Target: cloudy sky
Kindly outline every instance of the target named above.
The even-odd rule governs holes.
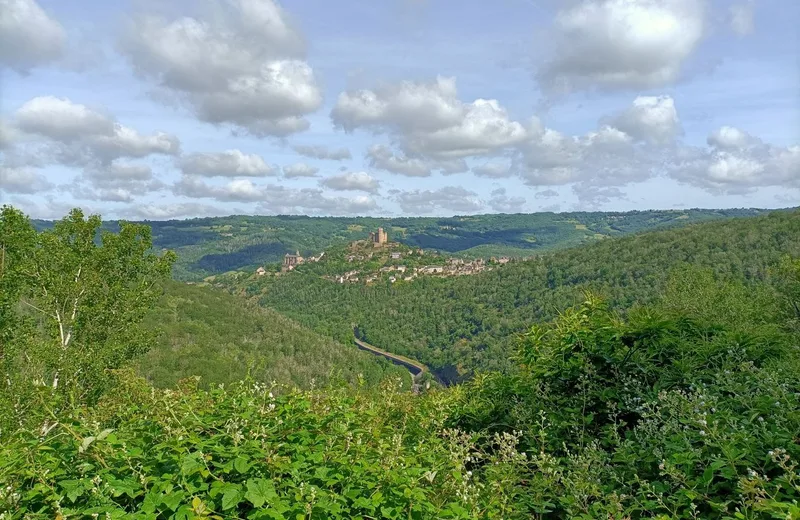
[[[800,2],[789,0],[387,0],[191,0],[0,0],[0,202],[14,204],[36,217],[54,218],[76,205],[112,218],[161,219],[230,214],[394,215],[445,215],[478,213],[702,207],[783,207],[800,205],[800,43],[796,23],[800,16]]]

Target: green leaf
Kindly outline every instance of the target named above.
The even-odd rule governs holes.
[[[238,484],[229,484],[225,486],[222,499],[222,509],[227,510],[237,506],[243,497],[241,486]]]
[[[77,499],[80,496],[85,492],[87,488],[87,484],[83,481],[79,480],[66,480],[58,482],[60,487],[64,489],[70,501],[74,504]]]
[[[244,497],[256,507],[260,507],[272,499],[277,498],[277,494],[271,481],[260,478],[255,479],[249,479],[246,484],[247,490]]]
[[[200,459],[200,454],[196,453],[192,453],[182,458],[181,464],[181,470],[184,475],[190,475],[200,471],[205,467],[204,463]]]
[[[249,470],[251,466],[247,457],[243,456],[238,456],[234,461],[234,467],[236,471],[242,474],[246,474],[248,470]]]

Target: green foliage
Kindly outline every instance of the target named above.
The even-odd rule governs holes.
[[[172,282],[166,285],[166,292],[145,321],[145,328],[160,331],[157,345],[137,362],[141,374],[157,387],[173,387],[180,379],[199,375],[204,385],[229,384],[244,379],[248,374],[256,381],[273,381],[309,389],[312,385],[325,386],[338,379],[353,383],[361,380],[370,386],[376,384],[388,375],[407,377],[405,370],[360,351],[352,343],[352,337],[346,345],[312,332],[272,310],[261,308],[247,300],[205,287]]]
[[[471,434],[441,428],[453,401],[454,393],[433,394],[418,398],[387,385],[379,393],[330,390],[323,392],[274,392],[274,388],[256,384],[236,385],[228,390],[201,391],[186,383],[177,391],[153,391],[142,382],[123,377],[119,390],[93,409],[83,409],[58,417],[59,423],[46,434],[23,431],[0,447],[0,507],[11,519],[104,516],[114,518],[221,518],[338,519],[519,518],[513,481],[519,461],[511,441],[498,439],[493,453],[478,449]],[[482,469],[469,470],[473,460],[481,462]]]
[[[152,242],[149,227],[121,222],[119,233],[99,232],[101,221],[99,216],[85,217],[77,208],[51,228],[36,234],[28,221],[13,209],[4,208],[2,216],[3,246],[9,270],[3,274],[2,285],[11,289],[4,295],[2,306],[3,318],[12,324],[27,323],[28,327],[13,325],[3,331],[3,389],[0,403],[5,405],[0,413],[0,429],[12,416],[19,420],[26,420],[34,386],[46,386],[71,401],[93,401],[106,389],[107,370],[120,367],[130,359],[146,351],[152,343],[152,335],[138,326],[161,293],[160,283],[169,276],[174,257],[170,252],[158,257],[151,253]]]
[[[35,246],[36,233],[28,218],[20,212],[9,206],[3,206],[0,210],[0,360],[4,359],[9,355],[10,345],[15,336],[20,335],[23,325],[16,308],[21,294],[30,276],[29,262]]]
[[[454,413],[454,425],[471,430],[493,432],[520,431],[521,444],[529,454],[526,501],[532,512],[548,518],[651,517],[676,518],[794,518],[800,511],[800,476],[797,472],[800,449],[796,433],[800,430],[800,351],[792,337],[773,324],[754,319],[756,313],[742,305],[707,315],[702,314],[714,300],[723,305],[744,297],[740,286],[720,284],[715,292],[701,290],[707,272],[679,273],[671,284],[679,286],[694,277],[700,292],[685,295],[684,309],[676,311],[670,294],[656,307],[634,309],[624,318],[609,310],[607,304],[591,295],[579,306],[567,310],[551,323],[532,327],[518,342],[520,370],[515,376],[486,375],[467,385],[460,411]],[[732,321],[716,321],[723,315]]]

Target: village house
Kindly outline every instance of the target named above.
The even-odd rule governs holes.
[[[399,252],[392,252],[391,255],[391,259],[395,259],[394,260],[402,258],[401,257],[401,253]]]
[[[266,274],[266,271],[264,267],[260,267],[256,270],[256,274],[259,276],[262,276]]]

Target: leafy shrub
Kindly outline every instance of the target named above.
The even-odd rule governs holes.
[[[398,390],[397,382],[383,386],[379,394],[345,389],[307,392],[292,391],[278,395],[274,388],[250,383],[204,391],[187,381],[176,391],[155,391],[145,383],[122,374],[120,390],[95,407],[56,417],[36,431],[22,431],[0,448],[0,509],[7,518],[59,518],[104,516],[114,518],[305,518],[312,519],[363,518],[517,518],[512,485],[520,459],[514,448],[514,438],[497,438],[494,455],[476,450],[471,434],[442,428],[455,394],[446,392],[419,398]],[[481,460],[481,470],[468,468]]]
[[[800,352],[793,342],[770,326],[745,332],[683,316],[671,315],[653,308],[639,308],[624,320],[591,295],[582,305],[568,310],[550,324],[534,327],[520,339],[520,372],[515,376],[487,375],[468,385],[461,410],[453,415],[456,425],[476,430],[517,431],[528,454],[525,501],[531,512],[549,518],[649,517],[680,518],[797,518],[800,481],[797,462],[800,458]]]

